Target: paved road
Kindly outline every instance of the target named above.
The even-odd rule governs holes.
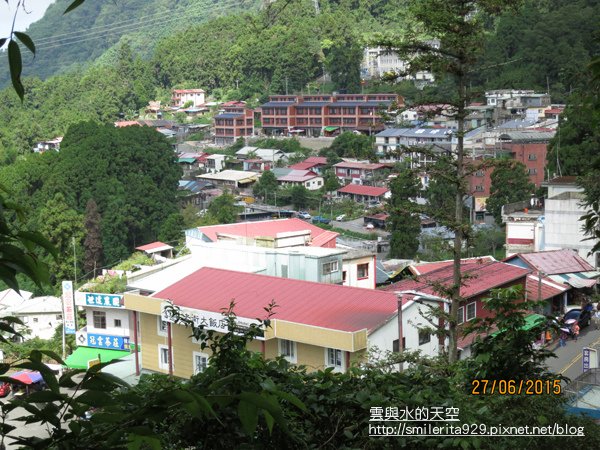
[[[558,343],[554,344],[549,347],[558,357],[547,360],[547,366],[556,373],[560,373],[573,380],[582,373],[582,351],[583,347],[590,347],[600,349],[600,331],[596,330],[594,326],[590,325],[589,327],[583,329],[580,334],[579,339],[576,341],[569,339],[565,347],[559,348]]]

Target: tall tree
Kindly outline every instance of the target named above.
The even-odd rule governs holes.
[[[391,219],[389,229],[391,231],[390,248],[389,256],[392,258],[411,259],[416,255],[419,247],[419,235],[421,231],[421,221],[418,213],[415,208],[416,204],[410,201],[418,196],[421,186],[420,180],[416,176],[409,168],[400,171],[397,177],[394,178],[390,186],[391,190],[391,198],[389,202],[389,210],[391,214]]]
[[[490,195],[486,203],[486,208],[494,217],[499,226],[502,222],[501,212],[502,206],[511,203],[526,200],[534,193],[535,187],[529,180],[528,171],[524,164],[513,160],[502,160],[497,162],[494,170],[491,175],[491,182]]]
[[[300,185],[294,185],[290,190],[290,199],[292,203],[296,209],[302,209],[308,207],[309,197],[309,192],[304,186]]]
[[[277,192],[278,188],[278,184],[277,179],[274,173],[270,169],[263,172],[258,181],[253,187],[254,194],[263,197],[266,201],[269,195]]]
[[[103,250],[101,230],[101,217],[98,210],[98,207],[94,199],[89,199],[86,206],[85,218],[84,225],[86,233],[84,243],[84,273],[87,275],[93,271],[93,279],[96,275],[96,269],[102,265],[103,254]]]
[[[450,78],[454,89],[452,98],[445,99],[444,103],[451,105],[450,113],[457,122],[456,146],[453,152],[451,184],[457,187],[454,202],[454,222],[448,226],[455,233],[454,246],[453,283],[449,288],[445,288],[443,294],[451,299],[450,314],[445,314],[441,309],[437,312],[443,317],[448,325],[447,335],[449,340],[448,357],[451,362],[456,361],[458,354],[458,310],[463,300],[460,290],[462,284],[461,263],[463,242],[469,231],[469,226],[464,217],[464,199],[468,195],[466,179],[471,169],[464,163],[464,139],[466,128],[467,107],[471,100],[470,83],[475,73],[475,68],[480,58],[488,20],[508,9],[519,4],[519,0],[407,0],[409,21],[404,36],[377,39],[378,43],[394,50],[402,57],[409,61],[409,72],[414,73],[423,70],[431,70],[439,79]]]
[[[208,211],[208,216],[216,220],[216,222],[220,224],[233,223],[237,221],[240,208],[235,205],[235,199],[233,195],[225,191],[222,195],[216,198],[209,204]]]

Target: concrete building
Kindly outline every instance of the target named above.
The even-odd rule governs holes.
[[[231,145],[238,139],[254,135],[254,110],[241,106],[232,106],[224,108],[222,113],[213,116],[214,137],[216,145]]]
[[[367,47],[364,49],[363,60],[361,66],[361,73],[362,77],[367,79],[374,78],[380,78],[387,74],[393,73],[398,75],[400,80],[411,80],[423,84],[429,84],[435,81],[433,74],[427,71],[419,71],[413,74],[409,73],[410,69],[410,63],[400,58],[397,53],[383,47]]]
[[[258,180],[258,174],[254,172],[231,170],[224,170],[220,172],[203,174],[197,176],[197,179],[209,181],[219,187],[233,189],[238,189],[248,187]]]
[[[23,322],[23,326],[18,325],[14,328],[23,336],[23,340],[27,340],[32,338],[51,339],[54,335],[58,326],[62,323],[62,299],[53,296],[33,297],[26,298],[15,295],[15,299],[19,297],[23,300],[12,303],[1,311],[3,316],[13,316],[19,319]],[[27,295],[26,291],[21,292]]]
[[[391,193],[388,188],[369,186],[365,186],[351,183],[337,190],[338,197],[342,197],[349,198],[356,202],[363,203],[381,202],[391,197]]]
[[[182,107],[188,102],[193,102],[192,106],[197,107],[205,104],[205,91],[202,89],[172,89],[172,105],[178,107]]]
[[[425,167],[435,161],[434,157],[420,152],[415,151],[411,152],[409,147],[419,147],[425,149],[429,149],[434,153],[440,153],[449,154],[451,149],[452,137],[452,130],[448,128],[389,128],[382,131],[376,135],[376,147],[378,155],[385,161],[395,162],[410,159],[411,168],[420,167]]]

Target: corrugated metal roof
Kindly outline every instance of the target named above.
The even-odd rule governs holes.
[[[550,141],[554,136],[556,134],[555,131],[550,132],[548,131],[509,131],[511,132],[502,133],[499,137],[499,139],[504,140],[509,140],[517,142],[543,142]]]
[[[493,261],[480,264],[467,263],[461,265],[461,272],[463,276],[463,285],[461,286],[460,293],[463,298],[467,299],[492,289],[500,287],[506,284],[524,277],[532,271],[501,262]],[[450,286],[453,281],[453,266],[449,265],[419,276],[416,280],[404,280],[385,287],[384,290],[394,291],[407,290],[415,290],[426,294],[439,295],[431,284],[440,284],[443,286]]]
[[[152,243],[141,246],[135,248],[136,250],[145,251],[156,250],[162,248],[169,249],[173,249],[173,247],[169,245],[159,241],[157,241]]]
[[[271,101],[261,105],[261,109],[263,107],[286,107],[295,104],[295,102],[293,101],[280,101],[282,102],[276,101]]]
[[[540,270],[547,275],[561,274],[591,271],[595,269],[575,252],[566,248],[561,250],[555,250],[530,253],[520,253],[504,260],[507,262],[516,258],[520,258],[522,260],[533,269]]]
[[[451,139],[452,130],[449,128],[388,128],[376,134],[376,137],[398,137],[402,136],[407,137],[423,137],[434,138],[432,137]]]
[[[371,163],[351,162],[341,162],[334,165],[333,167],[348,168],[360,169],[367,170],[376,170],[385,168],[386,166],[385,164],[377,163]]]
[[[203,233],[206,237],[212,241],[217,241],[217,233],[249,237],[270,236],[275,237],[280,233],[303,231],[307,230],[311,232],[312,241],[310,245],[319,247],[324,245],[337,237],[338,233],[328,231],[297,218],[249,222],[199,227],[198,230]]]
[[[325,165],[328,163],[326,157],[312,156],[304,160],[303,162],[307,163],[320,164]]]
[[[350,332],[374,328],[397,311],[397,298],[392,292],[319,283],[210,268],[203,268],[167,288],[153,295],[153,297],[172,300],[175,305],[207,311],[219,312],[228,307],[231,301],[235,301],[235,313],[240,316],[252,318],[265,316],[264,308],[273,300],[277,305],[273,319]]]
[[[240,113],[224,113],[214,116],[215,119],[233,119],[241,117],[244,117],[244,114]]]
[[[445,261],[440,261],[428,263],[417,264],[409,266],[409,270],[415,275],[422,275],[445,267],[452,266],[455,260],[443,260]],[[481,264],[491,262],[496,260],[490,256],[482,256],[484,257],[469,258],[465,258],[461,260],[461,266],[466,267],[471,264]]]
[[[540,279],[537,275],[528,275],[526,283],[527,299],[530,300],[546,300],[561,294],[570,289],[568,286],[559,284],[550,279],[545,277],[541,277],[541,284]]]
[[[353,184],[349,184],[342,188],[337,190],[338,193],[346,193],[358,195],[364,195],[369,196],[378,197],[383,195],[389,191],[387,188],[368,186],[359,185]]]

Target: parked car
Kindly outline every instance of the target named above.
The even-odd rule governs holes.
[[[582,309],[583,308],[572,308],[568,310],[563,317],[562,323],[566,323],[569,320],[576,319],[581,329],[590,325],[591,319],[591,315],[590,311]]]
[[[305,211],[299,211],[298,213],[298,217],[302,219],[309,220],[310,220],[312,216],[307,212]]]
[[[338,216],[337,216],[335,220],[340,222],[345,220],[346,216],[347,215],[343,214]]]
[[[328,224],[332,221],[322,216],[316,216],[312,218],[312,223],[319,223]]]
[[[9,395],[12,389],[10,383],[2,382],[4,383],[0,384],[0,397],[5,397]]]

